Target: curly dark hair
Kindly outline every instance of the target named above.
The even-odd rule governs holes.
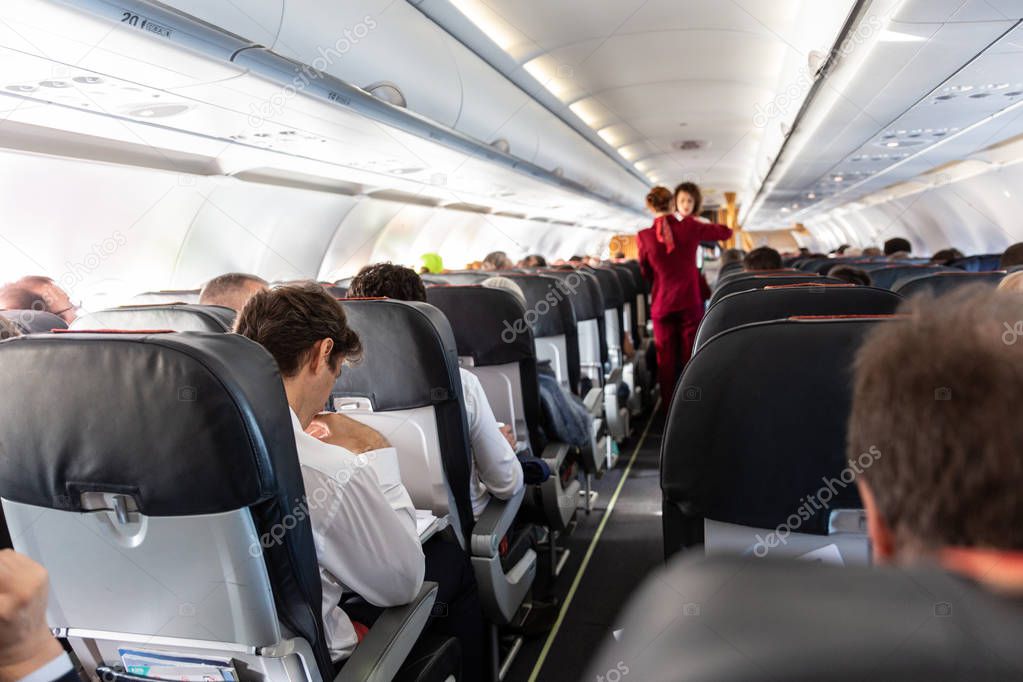
[[[316,283],[283,286],[259,292],[252,296],[239,314],[234,326],[234,331],[260,344],[272,354],[283,377],[295,376],[316,342],[330,337],[334,343],[330,358],[331,368],[339,372],[341,362],[355,360],[361,355],[362,347],[359,337],[348,325],[345,312],[341,304]]]
[[[426,289],[421,277],[412,269],[388,262],[364,266],[349,285],[348,296],[354,298],[374,298],[381,297],[404,301],[426,302]]]

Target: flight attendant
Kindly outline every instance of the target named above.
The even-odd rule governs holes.
[[[668,188],[657,186],[646,197],[647,208],[654,216],[653,226],[637,234],[640,266],[645,279],[651,284],[651,317],[653,324],[659,382],[664,410],[670,403],[676,383],[691,354],[697,328],[704,313],[700,287],[700,273],[696,264],[696,253],[701,242],[727,240],[732,234],[732,230],[723,225],[704,222],[698,218],[701,196],[697,185],[686,183],[681,185],[674,196]]]

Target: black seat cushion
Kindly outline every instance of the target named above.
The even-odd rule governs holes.
[[[596,320],[598,329],[599,353],[601,362],[608,362],[608,352],[606,340],[606,321],[604,315],[605,306],[599,282],[589,268],[583,268],[573,269],[566,266],[562,269],[549,269],[540,271],[544,274],[560,280],[562,284],[562,289],[574,310],[577,321]]]
[[[288,404],[275,361],[260,345],[234,334],[61,334],[18,337],[0,344],[0,381],[16,400],[0,400],[0,496],[8,500],[57,510],[81,511],[80,494],[87,491],[114,492],[132,496],[140,512],[149,516],[187,516],[249,509],[261,536],[280,524],[305,497]],[[321,618],[321,587],[309,518],[302,516],[280,542],[265,548],[263,554],[273,588],[278,614],[285,626],[312,643],[322,674],[332,670]],[[61,381],[40,381],[40,368]],[[74,406],[53,419],[55,406]]]
[[[900,264],[877,268],[869,271],[872,285],[879,288],[892,289],[900,279],[925,275],[939,272],[958,271],[954,268],[929,264],[907,265]]]
[[[564,335],[566,340],[566,357],[569,385],[574,394],[578,392],[581,370],[575,311],[571,303],[566,304],[569,295],[559,279],[543,275],[531,274],[507,274],[522,290],[527,302],[524,325],[532,328],[534,339]]]
[[[723,283],[716,288],[710,300],[709,305],[714,305],[724,297],[737,292],[763,288],[769,286],[780,286],[792,284],[840,284],[845,283],[840,280],[833,278],[802,273],[767,274],[745,273],[746,275]]]
[[[540,407],[534,339],[530,328],[526,325],[516,328],[515,322],[524,319],[525,312],[518,299],[508,291],[475,286],[442,286],[428,288],[427,301],[444,313],[451,325],[459,357],[471,357],[476,367],[496,366],[514,363],[519,367],[524,416],[536,452],[542,452],[539,448]]]
[[[941,272],[900,279],[894,286],[894,291],[906,298],[926,292],[938,296],[948,293],[960,287],[980,284],[996,287],[1005,276],[1006,272],[997,271],[993,272]]]
[[[667,553],[702,541],[703,518],[766,529],[777,528],[801,507],[801,499],[819,490],[827,478],[838,477],[845,467],[845,432],[851,397],[851,365],[855,352],[867,332],[883,318],[852,319],[776,320],[737,327],[713,337],[692,357],[679,382],[668,414],[661,454],[661,481],[664,503],[664,538]],[[838,486],[828,508],[859,508],[860,502],[855,485]],[[803,533],[827,533],[829,516],[826,509],[814,511],[798,528]]]
[[[884,289],[843,284],[835,285],[769,287],[732,294],[723,298],[708,310],[699,327],[694,348],[694,352],[716,335],[738,326],[795,316],[818,315],[886,315],[894,313],[903,300],[901,296]]]
[[[426,303],[397,301],[388,299],[347,299],[342,301],[350,326],[362,338],[363,358],[355,365],[344,369],[334,385],[333,397],[368,397],[376,413],[432,406],[435,410],[443,467],[455,501],[457,512],[465,538],[471,533],[473,517],[469,494],[470,450],[455,338],[448,320],[440,310]]]

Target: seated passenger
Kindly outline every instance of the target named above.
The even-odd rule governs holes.
[[[1003,253],[1000,259],[999,266],[999,270],[1005,270],[1015,266],[1023,265],[1023,241],[1009,246]]]
[[[721,268],[729,264],[744,261],[747,254],[744,250],[736,248],[730,248],[723,251],[720,261]]]
[[[470,494],[474,516],[477,520],[486,507],[491,495],[503,500],[514,496],[523,486],[522,468],[515,456],[510,426],[499,428],[479,379],[470,372],[460,368],[460,376],[463,390],[472,456],[470,482]],[[349,292],[350,297],[384,297],[396,300],[426,302],[426,289],[420,277],[411,269],[389,263],[381,263],[364,267],[351,282]]]
[[[862,257],[876,257],[884,255],[882,251],[879,247],[874,246],[865,247],[862,252]]]
[[[229,273],[215,277],[207,282],[202,288],[199,298],[199,303],[203,305],[215,305],[229,308],[237,312],[241,311],[248,300],[255,294],[268,289],[268,283],[260,277],[244,273]]]
[[[421,258],[422,265],[421,270],[421,274],[441,274],[444,270],[443,259],[439,254],[430,252],[422,255]]]
[[[488,254],[483,260],[481,269],[489,271],[498,270],[507,270],[511,269],[515,266],[504,251],[496,251]]]
[[[1021,314],[1018,298],[974,287],[939,298],[921,297],[903,305],[909,319],[876,326],[857,353],[846,451],[848,466],[840,478],[857,481],[875,562],[886,568],[838,567],[796,560],[723,558],[678,563],[652,581],[620,625],[626,634],[625,646],[593,666],[599,671],[623,657],[637,679],[676,679],[672,671],[686,664],[698,679],[712,681],[751,679],[768,670],[772,679],[803,680],[908,679],[1020,679],[1023,674],[1023,540],[1023,469],[1018,455],[1023,433],[1016,410],[1023,399],[1023,344],[1013,332]]]
[[[897,237],[886,240],[883,248],[885,256],[892,256],[905,258],[911,254],[912,250],[910,242],[906,238]]]
[[[43,276],[25,276],[11,284],[5,286],[0,293],[0,307],[11,309],[38,310],[56,315],[69,324],[77,318],[77,306],[72,303],[67,293],[51,278]],[[18,305],[27,307],[17,308]],[[28,291],[29,297],[24,293]]]
[[[326,498],[330,503],[310,504],[310,515],[322,585],[322,616],[328,645],[335,661],[350,656],[359,640],[355,626],[339,605],[345,592],[355,592],[374,606],[387,607],[409,603],[424,583],[424,557],[416,526],[416,514],[408,493],[400,483],[385,493],[375,470],[352,452],[317,440],[304,432],[326,403],[345,362],[359,355],[362,346],[358,337],[348,326],[343,307],[318,285],[301,285],[261,291],[248,300],[235,323],[235,332],[262,344],[275,359],[282,376],[289,405],[307,500]],[[371,444],[383,458],[396,456],[382,436]]]
[[[547,261],[542,255],[536,254],[531,254],[523,258],[518,265],[518,267],[525,268],[540,268],[547,267]]]
[[[939,265],[947,265],[951,262],[958,259],[964,258],[964,254],[956,248],[948,248],[937,251],[933,254],[930,262]]]
[[[865,270],[847,265],[837,265],[828,271],[827,276],[839,279],[847,283],[865,286],[871,286],[872,282],[870,275]]]
[[[2,549],[0,553],[0,679],[4,682],[80,682],[71,660],[54,637],[47,625],[46,610],[49,589],[47,570],[35,561],[10,549]]]
[[[1002,279],[997,288],[1000,291],[1004,291],[1014,293],[1023,293],[1023,271],[1017,271],[1008,274]]]
[[[753,250],[746,255],[743,262],[744,270],[748,272],[766,272],[770,271],[781,270],[783,266],[780,254],[772,248],[764,246]]]

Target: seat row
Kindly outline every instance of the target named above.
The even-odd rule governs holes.
[[[537,571],[538,557],[532,549],[519,553],[511,563],[498,549],[525,505],[546,526],[550,572],[556,575],[568,553],[556,543],[572,525],[581,484],[559,474],[578,465],[590,477],[609,464],[600,418],[595,419],[590,446],[579,449],[540,440],[536,363],[541,357],[550,359],[564,382],[577,388],[586,359],[596,394],[588,403],[601,416],[602,385],[622,371],[620,364],[607,373],[618,353],[601,356],[595,342],[606,340],[610,349],[621,350],[600,322],[610,323],[620,341],[627,322],[645,305],[644,291],[623,293],[605,308],[593,295],[589,276],[565,272],[563,278],[534,274],[513,275],[536,314],[531,317],[509,292],[472,285],[430,287],[428,304],[380,300],[344,300],[349,322],[367,347],[361,364],[342,373],[332,393],[330,406],[384,432],[400,454],[402,479],[416,507],[448,521],[460,545],[470,556],[497,652],[497,627],[511,623],[526,600]],[[77,356],[77,363],[110,372],[118,367],[130,384],[177,387],[175,408],[204,390],[195,379],[166,375],[164,360],[151,358],[160,371],[141,372],[129,361],[119,365],[115,353],[153,353],[152,343],[174,345],[182,337],[198,364],[221,367],[237,350],[225,345],[234,311],[213,306],[173,303],[122,307],[90,314],[76,320],[70,334],[28,337],[19,346],[42,362],[61,343],[63,357]],[[476,523],[469,500],[469,454],[459,365],[477,374],[498,419],[512,426],[519,444],[545,459],[555,475],[506,502],[492,500]],[[90,592],[99,585],[82,579],[52,555],[45,558],[56,563],[54,594],[70,629],[107,633],[82,642],[87,649],[107,652],[125,644],[125,632],[155,632],[153,624],[166,613],[158,603],[141,620],[97,619],[72,596]],[[137,467],[128,467],[121,481],[108,485],[116,476],[87,481],[89,476],[75,473],[70,479],[95,489],[94,510],[108,509],[125,527],[88,552],[107,552],[120,565],[110,541],[119,532],[134,533],[133,523],[147,523],[152,507],[134,493],[118,497],[128,477],[144,481],[147,486],[162,487],[160,466],[144,477]],[[85,502],[72,493],[30,500],[29,507],[8,515],[15,537],[28,544],[37,541],[23,518],[44,509],[59,513],[69,498],[80,513]],[[92,450],[75,459],[64,447],[51,490],[68,490],[64,474],[96,456],[98,471],[122,471],[124,460],[108,461]],[[7,311],[25,332],[43,332],[64,327],[42,312]],[[116,569],[130,582],[138,579],[130,566],[153,552],[174,557],[169,547],[148,544]],[[72,381],[81,390],[65,398],[84,406],[92,372],[83,372]],[[87,330],[134,330],[193,332],[197,334],[93,334]],[[312,657],[322,662],[314,631],[294,629],[313,648]],[[222,634],[229,646],[244,645],[249,635],[229,629]],[[231,372],[249,373],[242,361],[217,379],[229,386],[238,381]],[[137,427],[117,434],[125,442],[142,442],[145,437]],[[216,452],[199,445],[186,457],[214,457]],[[263,656],[252,661],[270,674],[280,662],[270,663]],[[263,609],[267,624],[277,616],[289,624],[278,603],[276,613]],[[261,630],[262,641],[285,641],[270,629]],[[232,396],[237,411],[248,413],[243,396]],[[158,493],[168,500],[183,492],[172,487]],[[57,516],[68,532],[80,534],[82,529]],[[196,639],[200,633],[183,628],[178,639]],[[101,424],[109,415],[101,410],[89,418]],[[62,423],[54,442],[71,436]],[[0,489],[0,496],[15,502],[18,494]],[[278,516],[268,532],[290,521]],[[271,584],[279,577],[271,573],[263,577]],[[143,599],[142,583],[133,598]],[[591,323],[580,325],[576,312]],[[240,557],[231,557],[232,573]],[[171,516],[187,515],[174,507]],[[223,480],[223,472],[213,474],[213,480]],[[100,388],[100,395],[119,395]],[[580,334],[593,345],[579,343]]]

